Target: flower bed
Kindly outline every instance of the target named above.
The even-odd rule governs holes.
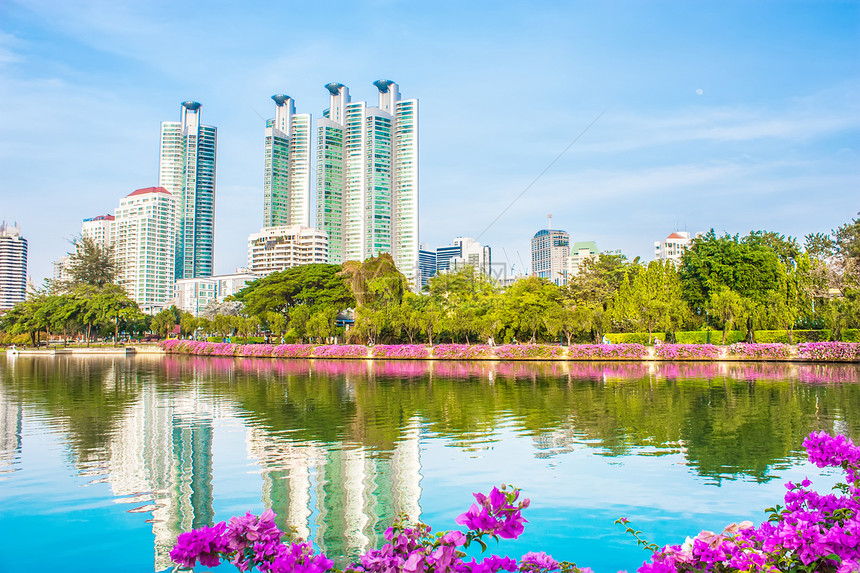
[[[491,347],[484,345],[450,344],[441,344],[433,347],[433,358],[446,359],[468,359],[483,358],[492,356],[492,351]]]
[[[246,344],[237,346],[234,353],[239,356],[270,357],[271,357],[275,346],[271,344]]]
[[[728,348],[728,354],[734,357],[743,358],[755,358],[772,359],[789,358],[791,355],[790,348],[784,344],[778,343],[733,343]]]
[[[622,344],[580,344],[570,346],[568,350],[569,357],[572,359],[600,359],[604,358],[619,359],[639,359],[644,358],[647,354],[647,350],[644,345],[637,343],[624,343]]]
[[[427,347],[422,345],[378,345],[373,348],[372,354],[374,358],[387,358],[416,359],[426,358],[430,355]]]
[[[718,346],[709,344],[664,344],[654,346],[655,356],[664,360],[693,359],[710,360],[719,357],[720,353],[720,349]]]
[[[494,348],[493,351],[496,357],[502,359],[525,359],[548,358],[556,358],[562,356],[562,347],[551,345],[542,345],[534,344],[514,345],[510,344],[508,345],[501,345]]]
[[[798,345],[797,354],[799,358],[811,360],[830,361],[856,361],[860,360],[860,343],[840,342],[813,342]]]
[[[706,530],[678,545],[658,546],[648,542],[624,517],[617,520],[653,556],[636,571],[640,573],[735,572],[856,573],[860,568],[860,449],[845,437],[812,432],[803,442],[811,462],[820,467],[840,467],[845,474],[845,483],[834,487],[834,493],[825,496],[807,488],[812,484],[807,478],[799,484],[787,482],[784,504],[765,509],[766,520],[757,527],[750,521],[730,524],[719,535]],[[465,550],[473,543],[487,551],[487,540],[518,539],[527,522],[521,514],[530,504],[528,499],[519,500],[519,489],[502,485],[488,494],[473,493],[476,502],[454,520],[467,531],[452,530],[433,534],[429,525],[400,518],[384,532],[385,544],[379,549],[371,549],[343,569],[343,573],[443,572],[448,573],[546,573],[557,570],[566,573],[591,573],[591,569],[571,562],[559,562],[546,553],[530,551],[517,560],[496,555],[469,559]],[[275,513],[268,509],[260,517],[250,514],[180,534],[169,557],[181,567],[189,570],[199,563],[210,568],[229,561],[242,571],[266,571],[270,573],[322,573],[339,571],[325,554],[315,552],[310,542],[284,534],[274,523]]]
[[[274,347],[271,353],[271,356],[276,357],[299,358],[307,358],[312,356],[312,355],[316,346],[307,344],[282,344]]]
[[[313,355],[318,358],[367,358],[369,350],[367,346],[361,345],[322,345],[314,348]]]

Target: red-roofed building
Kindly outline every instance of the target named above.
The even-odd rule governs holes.
[[[174,258],[176,223],[176,198],[163,187],[149,187],[134,191],[122,199],[112,222],[116,261],[119,269],[119,282],[125,289],[129,296],[143,308],[156,312],[169,304],[173,296],[174,280]]]
[[[691,238],[690,233],[685,231],[676,231],[669,234],[665,240],[654,242],[655,256],[655,260],[665,260],[679,263],[684,253],[692,243],[693,238]],[[702,236],[702,233],[697,233],[696,238]]]
[[[136,190],[129,194],[128,197],[146,194],[151,193],[164,193],[170,195],[172,194],[169,191],[162,187],[147,187],[149,188],[144,188]]]

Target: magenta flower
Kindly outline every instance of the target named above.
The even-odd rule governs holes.
[[[559,569],[559,563],[549,555],[544,552],[529,552],[522,556],[520,560],[520,570],[524,571],[528,570],[533,571],[537,569],[548,571]]]
[[[221,553],[227,551],[226,545],[223,534],[227,526],[223,521],[211,527],[204,527],[180,534],[174,547],[170,553],[170,557],[173,561],[186,568],[192,568],[198,560],[203,566],[216,566],[220,563]]]

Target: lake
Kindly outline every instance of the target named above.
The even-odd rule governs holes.
[[[282,528],[292,527],[342,565],[352,556],[380,543],[382,533],[400,512],[423,520],[436,530],[456,527],[453,520],[473,502],[472,494],[502,483],[515,484],[532,500],[524,536],[489,548],[517,558],[529,550],[543,550],[601,573],[635,569],[649,556],[613,521],[625,515],[655,544],[678,543],[702,529],[717,530],[743,519],[761,522],[764,508],[782,501],[784,481],[811,478],[819,490],[828,489],[840,475],[808,464],[800,444],[810,431],[822,429],[860,438],[860,366],[780,363],[448,362],[284,360],[142,355],[128,358],[32,357],[0,358],[0,531],[6,531],[8,549],[0,557],[0,571],[34,570],[91,571],[169,571],[169,551],[178,533],[240,514],[273,509]]]

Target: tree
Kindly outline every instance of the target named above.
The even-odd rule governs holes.
[[[292,267],[283,271],[271,274],[252,282],[231,298],[242,303],[247,313],[265,321],[271,317],[270,313],[278,313],[291,320],[290,313],[293,308],[303,305],[311,308],[322,307],[334,307],[340,310],[354,306],[355,299],[347,286],[346,280],[340,273],[341,269],[340,265],[311,264]]]
[[[68,270],[70,278],[64,290],[68,290],[80,285],[88,285],[101,288],[107,284],[115,282],[118,272],[113,245],[102,246],[89,236],[83,236],[73,242],[74,249],[70,254]]]
[[[532,342],[536,341],[538,333],[541,329],[545,328],[544,317],[552,306],[558,304],[561,296],[560,288],[546,279],[532,276],[517,281],[504,292],[501,303],[503,323],[508,324],[520,334],[527,334]]]
[[[762,304],[767,297],[767,292],[778,287],[778,277],[780,262],[778,255],[770,246],[764,244],[760,236],[753,234],[742,241],[737,235],[717,237],[713,229],[703,237],[694,239],[689,249],[683,254],[680,272],[684,296],[690,306],[701,314],[705,309],[711,297],[712,292],[718,291],[724,286],[736,292],[741,296]]]
[[[152,330],[158,334],[162,338],[166,337],[169,332],[173,330],[177,322],[176,313],[170,309],[164,309],[153,317],[151,325]]]
[[[711,293],[709,304],[710,309],[714,312],[715,316],[722,322],[722,344],[725,344],[727,330],[733,326],[737,317],[743,314],[743,304],[742,297],[737,293],[728,287],[724,285],[717,290]]]

